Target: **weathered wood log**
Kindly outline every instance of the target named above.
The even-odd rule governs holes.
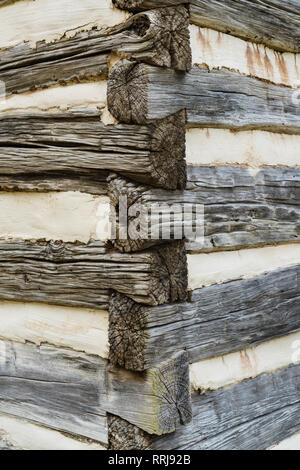
[[[144,376],[136,373],[130,372],[120,368],[111,368],[108,375],[107,398],[107,410],[112,414],[119,416],[151,434],[160,435],[172,432],[176,430],[178,426],[185,425],[191,421],[192,417],[190,394],[189,370],[187,356],[186,352],[179,352],[172,356],[166,361],[155,368],[149,369]]]
[[[182,301],[187,298],[187,268],[185,248],[183,242],[173,242],[166,251],[164,248],[128,255],[109,251],[102,242],[91,242],[87,244],[76,243],[20,241],[0,242],[0,298],[4,300],[36,301],[54,304],[89,307],[107,309],[111,289],[124,293],[138,302],[153,305],[171,302]]]
[[[70,432],[107,443],[107,434],[106,415],[107,411],[123,417],[133,424],[150,433],[159,435],[172,432],[179,426],[191,421],[191,408],[189,371],[186,353],[182,352],[175,355],[166,362],[144,374],[139,374],[108,367],[108,362],[100,358],[68,349],[61,349],[46,345],[36,347],[29,343],[23,344],[0,341],[0,411],[58,429]]]
[[[242,0],[238,1],[232,0],[188,0],[184,2],[181,0],[112,0],[117,7],[131,11],[138,11],[167,6],[175,5],[181,3],[190,3],[191,22],[200,26],[205,26],[219,31],[228,33],[258,43],[262,43],[280,51],[300,52],[300,37],[299,30],[300,24],[299,5],[297,0],[273,0],[269,1],[263,0],[259,2],[251,0]]]
[[[163,118],[182,109],[187,109],[187,122],[191,126],[227,128],[239,130],[259,129],[277,132],[300,134],[298,101],[294,99],[294,90],[287,87],[271,84],[255,78],[240,75],[239,73],[223,69],[211,71],[204,67],[193,67],[188,74],[181,74],[170,70],[130,61],[124,59],[116,64],[111,70],[108,85],[108,108],[115,118],[122,122],[143,124],[149,120]]]
[[[37,43],[34,50],[28,42],[24,42],[14,47],[2,50],[0,54],[0,79],[5,83],[7,95],[28,91],[47,86],[75,81],[91,80],[97,78],[106,77],[108,72],[108,56],[112,52],[154,65],[166,67],[173,67],[178,70],[187,71],[191,66],[191,54],[189,42],[189,17],[187,9],[182,5],[175,8],[166,8],[140,13],[131,17],[124,23],[113,27],[85,32],[80,32],[72,38],[64,38],[52,43],[42,41]]]
[[[0,341],[0,411],[11,415],[21,417],[57,429],[94,439],[103,443],[107,443],[107,428],[105,402],[106,398],[106,386],[107,364],[105,360],[68,349],[60,349],[47,345],[36,347],[30,344],[23,344]]]
[[[140,250],[161,243],[170,242],[163,236],[172,237],[176,234],[187,239],[186,248],[192,252],[204,252],[262,246],[272,243],[296,242],[300,240],[300,200],[299,196],[300,178],[300,169],[287,167],[263,168],[255,174],[246,168],[229,166],[187,166],[188,178],[187,189],[183,191],[167,191],[136,184],[118,176],[110,176],[108,190],[113,205],[118,208],[119,196],[126,195],[128,204],[127,238],[123,236],[124,229],[122,220],[116,238],[113,243],[119,250],[127,252]],[[138,221],[142,228],[139,232],[134,229]],[[174,214],[173,221],[170,214]]]
[[[97,181],[99,181],[99,191],[103,194],[103,183],[108,175],[108,171],[116,171],[129,177],[151,185],[171,189],[184,188],[186,183],[185,148],[185,115],[184,110],[162,120],[155,121],[146,126],[119,125],[107,126],[100,122],[100,112],[86,110],[86,112],[52,114],[44,113],[7,116],[0,118],[0,186],[2,190],[26,187],[26,183],[31,183],[30,189],[42,190],[53,184],[53,189],[64,187],[64,179],[68,190],[68,180],[80,187],[90,187],[94,194],[97,190]]]
[[[189,425],[179,428],[175,433],[159,438],[150,435],[141,431],[120,418],[109,418],[110,427],[109,432],[109,448],[115,450],[135,450],[139,449],[170,450],[263,450],[299,431],[300,421],[300,403],[299,398],[300,376],[300,365],[294,365],[270,374],[264,374],[256,378],[245,381],[238,384],[201,395],[193,395],[192,399],[193,413],[193,421]]]
[[[109,357],[111,362],[132,370],[144,370],[163,361],[179,349],[186,349],[191,363],[204,359],[239,351],[300,330],[299,306],[300,284],[300,265],[279,269],[266,274],[249,279],[233,281],[214,285],[193,291],[190,303],[167,305],[151,308],[137,304],[127,297],[119,294],[113,295],[110,302],[109,336],[110,348]]]
[[[203,209],[193,216],[194,204],[189,204],[188,199],[183,192],[174,192],[164,191],[156,193],[151,187],[136,184],[119,176],[114,174],[109,176],[108,183],[108,191],[111,203],[119,213],[116,234],[116,238],[112,241],[113,245],[123,252],[130,252],[139,251],[163,243],[168,243],[172,240],[177,239],[185,239],[184,227],[192,223],[200,225],[202,234],[203,224]],[[125,214],[123,205],[119,203],[122,197],[126,197],[127,207],[127,219],[123,220]],[[190,210],[190,214],[187,217],[187,206]],[[183,220],[185,215],[188,220]],[[171,213],[174,220],[171,220]]]
[[[191,0],[191,22],[203,26],[207,26],[220,31],[232,34],[236,36],[269,46],[280,51],[300,52],[300,32],[299,34],[300,23],[299,4],[297,0],[263,0],[258,2],[250,0],[240,0],[237,2],[234,0],[211,0],[208,2],[205,0]]]

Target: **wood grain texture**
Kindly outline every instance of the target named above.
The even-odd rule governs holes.
[[[52,428],[69,432],[107,443],[107,428],[106,415],[107,411],[121,416],[133,424],[150,433],[160,435],[174,431],[178,426],[186,424],[191,421],[191,406],[189,372],[186,352],[178,353],[156,368],[150,370],[145,374],[132,373],[109,367],[107,361],[95,356],[89,356],[73,350],[57,348],[47,345],[37,347],[29,343],[23,344],[0,341],[0,411],[38,423]]]
[[[300,37],[299,30],[300,24],[299,5],[297,0],[263,0],[258,2],[251,0],[186,0],[190,5],[191,22],[200,26],[206,26],[219,31],[224,32],[258,43],[262,43],[280,51],[300,52]],[[117,7],[131,11],[139,11],[144,9],[155,8],[183,3],[183,0],[112,0]]]
[[[187,121],[190,126],[225,128],[236,130],[253,130],[257,129],[284,133],[299,134],[300,130],[299,109],[298,103],[293,98],[293,90],[287,87],[271,84],[258,79],[241,75],[239,73],[223,69],[211,71],[204,67],[193,67],[189,73],[182,74],[169,70],[129,61],[125,59],[116,64],[111,70],[108,85],[108,107],[113,116],[121,122],[142,124],[152,119],[159,119],[183,109],[187,109]]]
[[[97,182],[100,194],[106,191],[102,186],[110,171],[115,171],[142,182],[155,186],[173,189],[185,187],[186,181],[185,150],[185,115],[184,111],[144,126],[121,125],[105,126],[100,120],[100,112],[87,110],[79,112],[71,112],[59,114],[47,113],[13,115],[0,118],[0,186],[2,190],[22,189],[28,185],[30,190],[44,190],[53,184],[53,189],[69,188],[73,183],[78,188],[89,188],[93,193],[97,193]]]
[[[129,18],[125,23],[108,28],[96,29],[86,32],[79,32],[72,38],[63,38],[55,42],[39,41],[33,50],[29,42],[24,42],[16,46],[2,50],[0,54],[0,79],[5,83],[7,95],[70,82],[76,82],[105,78],[108,72],[108,56],[112,52],[154,65],[166,67],[173,67],[178,70],[188,70],[191,66],[191,52],[189,42],[189,18],[187,9],[183,5],[175,8],[164,8],[137,14]]]
[[[249,279],[232,281],[199,289],[192,292],[190,302],[149,308],[138,304],[123,295],[115,294],[110,301],[109,339],[110,345],[110,361],[128,369],[143,370],[161,362],[179,349],[186,349],[191,363],[204,359],[246,349],[255,345],[299,331],[300,327],[299,309],[300,287],[300,266],[280,269]]]
[[[107,410],[112,414],[119,416],[136,425],[141,429],[151,434],[160,435],[173,432],[181,425],[185,425],[191,421],[192,417],[188,360],[186,352],[177,352],[158,366],[150,369],[143,374],[133,373],[120,368],[110,368],[108,377]]]
[[[249,39],[254,42],[261,43],[280,51],[300,52],[300,21],[299,4],[298,0],[263,0],[258,2],[250,0],[210,0],[209,2],[205,0],[191,0],[191,22],[203,26],[207,26],[217,30],[235,35],[244,39]]]
[[[87,355],[67,349],[57,349],[51,346],[45,345],[38,348],[30,344],[23,344],[0,341],[0,348],[0,410],[7,414],[24,418],[40,424],[97,440],[103,443],[107,443],[107,428],[105,404],[106,398],[105,380],[106,376],[106,361],[96,357]]]
[[[109,446],[114,450],[150,449],[155,450],[263,450],[299,431],[300,423],[300,404],[299,399],[300,377],[300,365],[294,365],[271,374],[264,374],[254,379],[244,381],[238,384],[201,395],[193,395],[192,400],[194,418],[192,423],[179,429],[174,433],[160,438],[154,437],[147,433],[143,433],[138,429],[131,426],[124,420],[117,418],[111,424],[111,431],[109,435]]]
[[[300,200],[299,196],[300,180],[300,169],[287,167],[263,168],[255,174],[248,168],[228,166],[191,166],[187,166],[187,185],[185,191],[167,191],[136,184],[121,177],[110,178],[108,189],[112,203],[117,208],[120,195],[126,194],[129,208],[128,215],[128,239],[122,239],[121,234],[113,243],[119,250],[127,252],[136,251],[160,243],[168,242],[161,235],[166,219],[155,217],[156,211],[162,214],[172,211],[176,215],[170,229],[171,237],[176,230],[186,235],[186,247],[191,252],[204,252],[262,246],[277,243],[298,242],[300,238]],[[192,221],[202,228],[204,219],[204,237],[196,238],[187,231],[188,225],[182,215],[185,209],[193,214]],[[131,238],[131,228],[138,220],[143,221],[143,229],[138,240],[134,231]],[[155,209],[157,203],[161,208]],[[156,238],[152,235],[161,234]]]
[[[108,250],[102,242],[91,242],[87,244],[76,243],[20,241],[0,242],[0,298],[4,300],[12,300],[45,302],[62,305],[89,307],[101,309],[107,309],[111,289],[124,293],[138,302],[153,305],[171,302],[182,301],[187,298],[187,266],[185,250],[183,242],[175,242],[169,246],[167,250],[161,249],[151,250],[131,255],[127,255]]]

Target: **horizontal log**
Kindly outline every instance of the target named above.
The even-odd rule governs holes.
[[[0,385],[0,411],[15,416],[26,419],[57,429],[94,439],[106,444],[107,438],[106,411],[121,416],[133,424],[152,434],[160,435],[174,431],[178,426],[186,424],[191,421],[191,411],[189,373],[186,353],[178,353],[157,368],[151,369],[145,374],[130,373],[119,369],[109,368],[106,360],[67,349],[59,349],[45,344],[39,348],[29,343],[24,345],[16,343],[0,341]]]
[[[124,293],[138,302],[153,305],[184,300],[187,296],[187,269],[185,249],[183,243],[175,242],[166,249],[151,250],[131,255],[126,255],[108,250],[102,242],[91,242],[87,244],[76,243],[19,241],[0,242],[0,298],[4,300],[44,302],[52,304],[84,307],[102,309],[107,309],[111,289]]]
[[[193,67],[189,73],[179,74],[174,71],[128,61],[124,59],[116,64],[111,70],[108,85],[108,107],[113,116],[121,122],[142,124],[152,119],[159,119],[183,109],[187,109],[187,121],[190,126],[228,128],[235,130],[265,130],[284,133],[300,134],[298,101],[292,93],[296,92],[287,87],[272,84],[228,70],[221,69],[211,71],[204,67]]]
[[[192,399],[193,413],[193,422],[186,426],[179,429],[175,433],[159,438],[141,432],[134,426],[119,418],[109,418],[109,445],[111,449],[116,450],[148,449],[157,450],[264,450],[279,441],[285,439],[299,431],[300,421],[300,404],[299,400],[300,372],[300,365],[294,365],[270,374],[264,374],[254,379],[244,381],[233,386],[206,393],[205,395],[193,395]]]
[[[163,228],[167,236],[166,225],[171,212],[175,213],[174,220],[170,225],[171,238],[175,233],[186,235],[187,249],[191,252],[204,252],[262,246],[277,243],[299,242],[300,238],[300,201],[299,197],[300,177],[300,169],[287,167],[263,168],[256,173],[247,168],[228,166],[196,166],[188,165],[187,170],[187,186],[185,191],[169,191],[142,186],[119,177],[111,177],[108,188],[112,203],[117,209],[120,195],[126,194],[129,207],[127,239],[121,235],[113,242],[119,249],[128,252],[138,250],[159,243],[168,242],[162,234]],[[132,231],[138,220],[143,222],[143,230],[138,233]],[[200,237],[196,238],[195,227],[192,231],[191,222],[198,223]],[[184,210],[195,214],[189,219],[184,219]],[[164,214],[164,218],[156,217],[157,213]],[[143,212],[141,217],[141,207]]]
[[[174,67],[174,69],[185,71],[191,67],[191,56],[188,26],[189,21],[187,9],[183,6],[175,8],[159,9],[138,14],[131,17],[124,23],[109,28],[95,29],[85,32],[79,32],[73,38],[67,37],[51,43],[44,41],[37,43],[33,50],[30,43],[24,42],[11,48],[4,49],[0,54],[0,79],[5,83],[6,95],[28,91],[43,87],[66,83],[72,81],[85,81],[108,76],[108,57],[111,52],[122,54],[133,59],[164,67]]]
[[[234,0],[211,0],[208,2],[205,0],[191,0],[191,22],[203,26],[207,26],[217,30],[235,35],[244,39],[249,39],[254,42],[263,44],[281,51],[300,52],[300,39],[299,28],[300,24],[299,5],[298,0],[263,0],[259,2],[248,0],[240,0],[237,2]]]
[[[160,435],[173,432],[181,425],[185,425],[191,421],[192,417],[190,393],[189,370],[186,352],[177,352],[155,368],[149,369],[146,373],[141,375],[136,373],[130,372],[120,368],[110,368],[108,376],[107,409],[110,414],[116,415],[136,425],[141,429],[151,434]]]
[[[245,39],[249,39],[254,42],[264,44],[280,51],[300,52],[300,41],[299,28],[300,24],[299,5],[297,0],[273,0],[269,1],[265,0],[258,2],[250,0],[241,0],[237,2],[232,0],[188,0],[184,3],[190,3],[191,22],[200,26],[204,26],[209,27],[218,31],[225,32]],[[162,6],[171,5],[182,3],[182,0],[112,0],[117,7],[132,11],[137,11],[150,8],[157,8]]]
[[[110,302],[109,333],[110,350],[109,356],[112,363],[134,370],[144,370],[164,360],[179,349],[186,349],[191,363],[204,359],[239,351],[300,330],[299,307],[300,285],[300,267],[298,265],[277,270],[250,279],[238,280],[214,285],[193,291],[191,297],[191,302],[150,308],[137,304],[127,297],[119,294],[113,295]]]
[[[86,111],[63,113],[40,113],[12,115],[6,115],[0,119],[0,186],[2,190],[23,187],[29,184],[31,189],[42,190],[53,182],[54,190],[66,184],[66,190],[78,179],[77,187],[91,187],[93,194],[97,190],[96,185],[99,180],[99,193],[103,192],[101,181],[105,180],[109,171],[116,171],[129,177],[151,185],[170,189],[183,188],[186,183],[185,154],[185,113],[181,111],[165,119],[156,121],[145,126],[120,125],[106,126],[100,121],[100,112],[87,110]]]
[[[269,374],[264,374],[256,378],[245,381],[233,386],[193,397],[193,407],[194,415],[193,424],[181,429],[169,439],[162,439],[159,443],[159,447],[165,449],[172,448],[193,450],[197,449],[202,450],[213,449],[220,450],[224,449],[229,450],[263,450],[275,443],[289,436],[299,430],[300,422],[300,403],[299,398],[300,376],[300,364]]]
[[[1,341],[0,358],[0,412],[26,419],[51,428],[94,439],[103,443],[107,444],[107,425],[105,404],[106,398],[105,382],[107,365],[105,360],[67,349],[57,349],[51,346],[44,345],[39,348],[32,345]]]

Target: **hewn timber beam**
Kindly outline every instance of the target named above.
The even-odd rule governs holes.
[[[189,368],[186,352],[179,352],[169,357],[167,360],[156,367],[148,370],[142,375],[119,368],[110,368],[108,376],[107,410],[112,414],[119,416],[151,434],[160,435],[173,432],[181,425],[185,425],[191,421],[192,417],[190,394]]]
[[[110,171],[116,171],[138,181],[151,185],[171,189],[184,188],[186,183],[185,150],[185,113],[181,111],[162,120],[158,120],[145,126],[125,125],[105,126],[100,120],[99,112],[88,110],[86,112],[49,114],[45,113],[17,115],[6,115],[0,119],[0,186],[2,190],[13,189],[21,189],[31,181],[30,189],[43,188],[43,181],[53,179],[54,190],[56,190],[60,180],[80,178],[78,184],[93,186],[93,193],[97,192],[97,182],[104,181]],[[98,189],[103,192],[100,184]]]
[[[186,191],[169,191],[138,184],[116,175],[109,176],[108,191],[112,204],[118,209],[120,197],[126,195],[128,205],[127,238],[122,235],[123,221],[118,228],[117,238],[113,242],[118,249],[125,252],[137,251],[161,243],[167,242],[176,235],[187,240],[186,248],[191,252],[204,252],[262,246],[272,243],[281,243],[296,242],[300,240],[300,201],[299,197],[300,177],[300,169],[284,167],[262,168],[254,174],[248,168],[228,166],[191,166],[187,167],[188,178]],[[139,225],[141,231],[134,230]]]
[[[299,364],[268,374],[263,374],[253,379],[247,380],[228,387],[192,396],[193,420],[189,425],[179,428],[175,433],[160,437],[154,436],[144,432],[124,420],[117,417],[108,416],[109,428],[109,448],[113,450],[143,450],[147,449],[155,450],[264,450],[299,431],[300,421],[300,403],[299,398],[300,376],[300,366]]]
[[[129,255],[109,251],[102,242],[91,242],[87,244],[77,243],[73,244],[59,242],[25,241],[17,241],[0,242],[0,298],[6,300],[37,301],[64,305],[83,306],[103,309],[107,308],[111,289],[124,293],[138,302],[153,305],[171,302],[182,301],[187,298],[187,268],[185,248],[183,242],[175,242],[168,246],[168,250],[162,249],[151,250]]]
[[[149,308],[136,303],[127,297],[119,294],[114,294],[110,301],[109,334],[111,362],[132,370],[144,370],[164,360],[179,349],[186,349],[191,363],[208,358],[238,351],[300,330],[299,306],[300,286],[300,265],[287,268],[282,268],[263,275],[248,279],[232,281],[207,287],[193,291],[190,302]]]
[[[107,443],[106,412],[110,412],[120,416],[142,429],[152,434],[160,435],[175,431],[176,428],[191,421],[191,406],[189,372],[186,352],[179,352],[157,367],[149,370],[144,375],[110,367],[106,361],[96,356],[92,356],[69,349],[57,348],[49,345],[35,346],[29,343],[23,344],[0,340],[0,411],[33,421],[57,429],[69,432]]]
[[[143,124],[149,120],[163,118],[182,109],[187,109],[187,122],[191,126],[227,128],[235,130],[243,130],[256,129],[295,134],[300,134],[299,105],[293,94],[296,91],[288,87],[275,85],[251,77],[243,76],[238,73],[223,69],[211,71],[204,67],[193,67],[189,73],[181,74],[170,70],[132,62],[125,59],[116,64],[111,71],[108,86],[108,108],[115,118],[122,122]]]
[[[300,52],[300,17],[298,0],[263,0],[258,2],[251,0],[186,0],[186,2],[179,0],[112,0],[117,7],[131,11],[138,11],[183,3],[190,4],[191,22],[200,26],[204,26],[249,40],[266,45],[280,51]]]
[[[157,66],[172,67],[177,70],[185,71],[191,68],[191,55],[188,26],[189,22],[188,10],[183,6],[172,8],[166,8],[140,13],[131,17],[124,23],[113,27],[85,32],[80,32],[72,38],[65,38],[49,43],[42,41],[37,43],[34,50],[28,42],[24,42],[20,45],[5,49],[0,51],[0,79],[5,83],[7,95],[28,91],[47,86],[75,81],[91,80],[97,78],[106,77],[108,72],[108,56],[112,52]]]

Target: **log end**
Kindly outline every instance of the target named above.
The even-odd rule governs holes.
[[[118,417],[111,414],[107,414],[108,428],[108,441],[109,443],[108,450],[120,450],[124,451],[133,450],[147,450],[151,449],[154,437],[136,426],[123,419]]]
[[[144,350],[146,342],[146,336],[145,327],[146,323],[145,310],[144,306],[135,302],[124,295],[115,292],[111,295],[109,307],[109,361],[114,365],[122,367],[129,370],[143,371],[145,369],[144,356]]]
[[[171,68],[180,71],[185,72],[190,70],[192,65],[192,56],[190,44],[189,23],[189,12],[187,6],[182,5],[175,7],[169,7],[156,9],[137,14],[132,20],[132,24],[131,29],[138,37],[142,37],[149,44],[144,49],[133,54],[134,59],[142,62],[146,62],[152,65]]]
[[[151,147],[152,171],[152,177],[158,187],[175,190],[176,189],[185,189],[187,180],[187,173],[185,156],[186,150],[186,110],[182,110],[166,118],[152,124],[152,143]]]
[[[186,301],[188,297],[188,276],[187,259],[184,239],[167,244],[165,244],[152,252],[153,256],[152,269],[152,287],[151,291],[152,297],[152,305],[159,305],[167,303],[180,302]]]
[[[136,11],[141,7],[144,2],[144,0],[112,0],[114,6],[117,8],[129,11]]]
[[[174,432],[179,426],[188,424],[192,419],[192,411],[190,385],[189,372],[189,364],[187,352],[181,351],[168,360],[163,363],[158,367],[151,369],[147,372],[148,379],[152,381],[154,397],[157,397],[158,405],[157,429],[155,430],[155,434],[159,435],[167,433]]]
[[[118,62],[111,70],[109,76],[107,94],[108,109],[113,116],[120,122],[128,123],[145,124],[147,121],[148,97],[147,99],[148,89],[148,83],[147,70],[145,64],[141,64],[124,59]]]

